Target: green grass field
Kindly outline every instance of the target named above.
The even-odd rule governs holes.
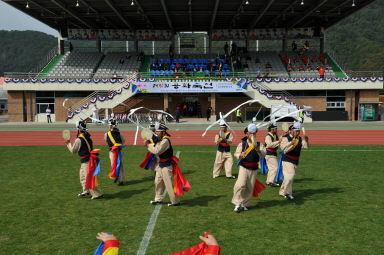
[[[224,178],[212,179],[212,169],[215,153],[215,146],[174,146],[175,153],[180,150],[181,168],[193,188],[182,199],[182,207],[162,207],[146,254],[169,254],[199,243],[198,236],[206,231],[216,235],[222,249],[222,254],[368,254],[383,254],[384,241],[380,233],[384,233],[383,186],[383,146],[314,146],[303,152],[294,185],[295,201],[288,201],[278,196],[278,189],[268,187],[261,193],[261,197],[252,202],[251,210],[238,214],[234,213],[231,201],[235,181]],[[110,169],[105,146],[101,149],[102,171],[99,182],[106,199],[101,200],[81,199],[76,196],[81,190],[79,179],[79,157],[69,153],[65,147],[0,147],[0,254],[93,254],[99,242],[94,238],[99,231],[114,233],[120,240],[120,254],[136,254],[154,207],[148,203],[154,196],[153,173],[137,167],[145,155],[145,147],[129,147],[125,149],[124,157],[127,180],[125,186],[117,186],[106,176]],[[266,177],[259,174],[258,179],[265,183]],[[234,165],[233,172],[237,175],[237,169]]]

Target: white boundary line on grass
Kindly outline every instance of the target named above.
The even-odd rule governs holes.
[[[151,216],[149,221],[145,232],[141,242],[139,248],[137,252],[137,255],[144,255],[146,254],[146,250],[148,247],[150,240],[152,236],[153,231],[155,227],[160,210],[162,206],[162,204],[158,204],[160,205],[156,205],[154,210]],[[175,156],[179,158],[180,154],[180,151],[178,151]],[[166,189],[164,192],[164,198],[167,193]]]
[[[301,151],[304,152],[383,152],[384,150],[351,150],[346,149],[340,150],[307,150],[305,149]],[[182,152],[191,153],[216,153],[216,151],[184,151]]]

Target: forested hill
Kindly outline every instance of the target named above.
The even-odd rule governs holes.
[[[330,45],[348,68],[358,71],[363,70],[369,70],[373,71],[380,70],[384,70],[384,0],[376,0],[374,3],[345,19],[327,30],[326,43]],[[40,32],[32,31],[0,31],[0,77],[5,71],[12,72],[28,72],[41,61],[48,53],[51,49],[57,45],[57,39],[53,36]]]
[[[376,0],[374,3],[359,11],[328,29],[327,34],[326,41],[334,50],[341,59],[346,62],[348,67],[353,70],[384,70],[384,0]]]
[[[47,55],[50,50],[57,45],[57,38],[42,32],[32,31],[0,31],[0,75],[1,77],[4,71],[12,72],[28,72]]]

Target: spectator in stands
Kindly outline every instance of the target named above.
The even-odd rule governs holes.
[[[46,110],[46,114],[48,123],[52,123],[51,118],[51,110],[49,106],[48,106]]]
[[[301,64],[298,68],[299,71],[304,71],[304,66],[302,65]]]
[[[156,70],[157,68],[156,69],[156,64],[154,61],[151,65],[151,70]]]
[[[121,58],[119,62],[120,64],[124,64],[124,58]]]
[[[292,51],[296,51],[297,49],[297,45],[295,41],[293,41],[291,47],[292,47]]]
[[[174,57],[174,52],[173,47],[171,44],[169,47],[169,57],[172,61]]]
[[[226,56],[228,56],[229,51],[229,47],[227,41],[224,46],[225,57]]]
[[[112,75],[113,78],[117,78],[117,74],[116,70],[113,70]]]
[[[73,46],[71,42],[69,44],[69,51],[72,52],[73,50]]]
[[[181,67],[179,62],[177,62],[175,66],[178,72],[180,70],[180,66]]]
[[[318,71],[319,71],[320,78],[324,78],[325,71],[323,67],[321,65]]]
[[[307,70],[312,71],[310,70],[314,70],[313,69],[312,65],[308,65],[307,68]]]
[[[141,61],[141,63],[144,59],[144,53],[145,52],[141,51],[137,58],[137,61]]]
[[[288,71],[289,72],[294,70],[294,68],[292,64],[288,65],[287,69]]]
[[[262,73],[260,69],[260,68],[259,66],[256,72],[257,79],[258,78],[262,77],[261,76],[261,72]]]
[[[307,49],[308,51],[310,46],[308,41],[306,40],[304,44],[303,48],[306,52]]]
[[[303,51],[301,48],[298,52],[298,55],[301,56],[302,56],[304,52]]]
[[[158,66],[158,70],[160,70],[160,71],[164,69],[163,63],[159,62]]]
[[[271,69],[272,67],[272,66],[268,61],[265,66],[266,69]]]

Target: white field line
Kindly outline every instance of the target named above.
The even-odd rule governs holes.
[[[158,204],[160,205],[156,205],[154,210],[151,216],[149,221],[145,232],[141,242],[139,248],[137,252],[137,255],[144,255],[146,254],[146,250],[148,247],[153,231],[155,227],[160,210],[162,206],[162,204]],[[180,154],[180,151],[179,150],[175,156],[179,158]],[[164,193],[164,197],[167,193],[167,192],[165,189]]]
[[[369,150],[371,149],[363,150],[351,150],[347,149],[337,150],[310,150],[304,149],[300,152],[383,152],[384,150]],[[216,151],[183,151],[184,154],[184,152],[189,153],[215,153],[218,151],[214,150]]]

